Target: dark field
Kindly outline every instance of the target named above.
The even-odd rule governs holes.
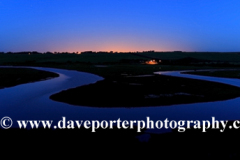
[[[28,66],[37,66],[57,68],[76,70],[81,71],[88,72],[99,75],[105,78],[110,77],[121,76],[121,74],[136,75],[147,74],[151,74],[156,71],[181,70],[207,69],[230,68],[240,68],[240,53],[215,53],[207,52],[203,53],[199,52],[157,52],[153,53],[118,53],[114,54],[106,53],[84,54],[76,55],[78,54],[33,54],[29,55],[25,54],[0,54],[0,65]],[[162,60],[162,62],[156,65],[146,65],[144,62],[152,59]]]
[[[75,54],[30,54],[32,55],[14,53],[16,54],[0,54],[0,63],[1,65],[9,63],[14,64],[22,63],[26,65],[28,63],[47,63],[51,62],[53,63],[77,62],[81,63],[102,64],[111,64],[131,62],[137,62],[137,60],[159,59],[164,60],[180,60],[188,58],[192,58],[195,62],[199,61],[204,62],[207,64],[225,63],[238,64],[240,63],[240,52],[183,52],[162,52],[144,53],[137,53],[109,53]]]

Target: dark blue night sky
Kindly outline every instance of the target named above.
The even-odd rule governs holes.
[[[88,50],[97,51],[141,51],[145,50],[166,51],[180,50],[185,51],[210,51],[231,52],[240,51],[240,0],[0,0],[0,51],[6,52],[10,51],[14,52],[23,51],[38,51],[42,52],[51,51],[67,51],[71,52]]]

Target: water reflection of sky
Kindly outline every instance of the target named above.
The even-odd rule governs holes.
[[[212,116],[219,120],[231,120],[240,119],[240,98],[237,98],[229,100],[214,102],[187,104],[175,105],[163,107],[150,107],[128,108],[100,108],[79,106],[75,106],[50,100],[49,96],[62,90],[95,82],[102,79],[101,77],[86,73],[74,71],[57,69],[43,68],[36,68],[48,71],[55,72],[61,75],[58,78],[37,82],[19,85],[14,87],[6,88],[0,90],[0,117],[8,116],[12,118],[14,127],[18,127],[16,121],[17,120],[52,120],[56,122],[64,117],[68,120],[116,120],[120,118],[122,120],[142,120],[146,121],[146,117],[150,117],[150,119],[155,121],[168,119],[169,121],[174,120],[176,121],[181,120],[211,120]],[[240,85],[240,80],[236,79],[226,79],[225,83],[231,83],[235,85]],[[211,78],[211,80],[222,81],[225,79],[223,78]],[[190,75],[183,75],[176,72],[172,72],[173,74],[183,76],[185,77]],[[196,76],[198,78],[204,76]],[[82,100],[80,96],[78,100]]]

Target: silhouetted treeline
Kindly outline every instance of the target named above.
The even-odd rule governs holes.
[[[14,52],[0,52],[0,54],[121,54],[123,53],[128,54],[132,54],[143,57],[149,58],[150,57],[145,54],[147,53],[170,53],[168,54],[175,53],[181,53],[179,54],[184,53],[182,54],[187,53],[210,53],[208,54],[215,53],[233,53],[240,54],[240,52],[191,52],[175,51],[167,51],[161,52],[157,51],[157,52],[153,50],[148,50],[150,51],[146,51],[138,52],[140,51],[132,52],[122,52],[106,51],[97,51],[99,52],[94,51],[90,51],[76,52],[52,52],[48,51],[46,52],[30,51]],[[146,53],[143,55],[141,55],[141,53]],[[148,54],[150,55],[152,54]]]
[[[75,52],[49,52],[51,51],[44,52],[30,51],[14,52],[0,52],[0,54],[110,54],[125,53],[155,53],[155,51],[153,50],[149,50],[151,51],[133,52],[122,52],[106,51],[97,51],[99,52],[91,51]]]
[[[26,55],[37,54],[42,54],[42,53],[35,51],[30,51],[32,52],[26,51],[22,52],[9,52],[3,53],[5,52],[0,52],[0,54],[22,54]]]

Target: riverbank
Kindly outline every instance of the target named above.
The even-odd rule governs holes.
[[[185,72],[182,74],[187,74],[200,75],[204,76],[219,77],[232,78],[236,78],[240,79],[240,71],[239,69],[229,70],[225,69],[227,70],[217,70],[201,71],[189,72]]]
[[[40,70],[28,68],[0,68],[0,89],[2,89],[8,87],[12,87],[17,85],[22,84],[39,81],[57,77],[59,76],[58,74],[50,72]]]

